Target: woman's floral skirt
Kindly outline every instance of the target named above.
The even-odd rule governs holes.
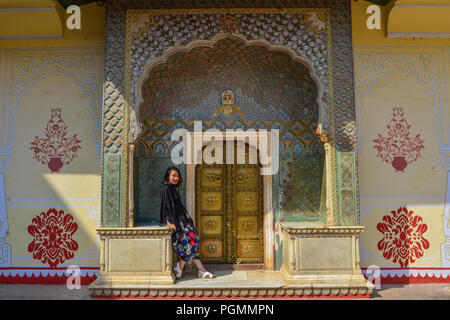
[[[199,239],[193,225],[189,221],[185,227],[182,223],[182,230],[176,230],[172,235],[172,244],[173,248],[177,254],[181,259],[187,263],[191,263],[191,259],[200,259],[199,252]]]

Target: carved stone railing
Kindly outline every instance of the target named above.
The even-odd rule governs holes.
[[[96,229],[101,241],[100,256],[100,268],[99,277],[89,286],[90,290],[107,289],[122,289],[125,287],[132,289],[137,289],[147,287],[151,285],[173,284],[175,279],[172,270],[172,248],[171,239],[172,229],[165,227],[157,226],[153,227],[127,228],[104,228]]]
[[[287,282],[305,285],[309,284],[313,287],[339,287],[368,292],[372,292],[373,284],[367,281],[363,276],[360,267],[359,241],[360,233],[364,230],[364,226],[327,226],[320,223],[304,223],[282,222],[281,227],[283,238],[283,264],[280,271]]]

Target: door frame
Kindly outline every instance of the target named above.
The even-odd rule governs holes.
[[[266,270],[275,270],[275,245],[274,222],[273,187],[273,175],[263,175],[262,179],[263,197],[263,213],[264,265]],[[244,141],[251,147],[258,151],[260,150],[257,138],[257,133],[254,129],[246,132],[242,131],[236,131],[232,134],[227,134],[223,131],[216,130],[211,132],[192,132],[184,138],[191,139],[190,146],[194,146],[194,151],[191,155],[197,152],[197,158],[202,151],[204,147],[215,142],[210,138],[217,137],[218,133],[222,134],[224,141],[239,139],[240,141]],[[196,165],[192,158],[191,161],[187,161],[186,168],[186,206],[189,213],[196,213],[195,194],[196,190],[195,185],[196,178],[195,173]],[[271,159],[274,154],[271,144],[268,144],[266,153]],[[268,141],[271,141],[272,136],[270,131],[267,131],[267,135]],[[191,214],[191,215],[195,223],[195,214]],[[197,141],[197,146],[193,143]]]

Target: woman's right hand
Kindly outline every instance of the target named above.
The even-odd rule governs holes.
[[[167,226],[170,228],[174,229],[175,232],[176,230],[176,229],[175,225],[167,221]]]

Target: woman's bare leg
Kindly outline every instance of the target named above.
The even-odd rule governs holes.
[[[200,260],[201,259],[192,259],[193,263],[194,263],[198,270],[205,272],[206,272],[206,270]]]
[[[206,270],[203,265],[199,259],[192,259],[192,260],[197,268],[197,269],[201,271],[206,272]],[[183,269],[186,263],[184,260],[180,259],[179,264],[180,270],[183,271]]]
[[[204,267],[200,260],[201,259],[192,259],[192,260],[199,271],[206,272],[208,271],[204,268]],[[213,276],[215,276],[214,273]]]
[[[184,266],[186,263],[184,260],[180,259],[179,264],[180,270],[183,271]]]

